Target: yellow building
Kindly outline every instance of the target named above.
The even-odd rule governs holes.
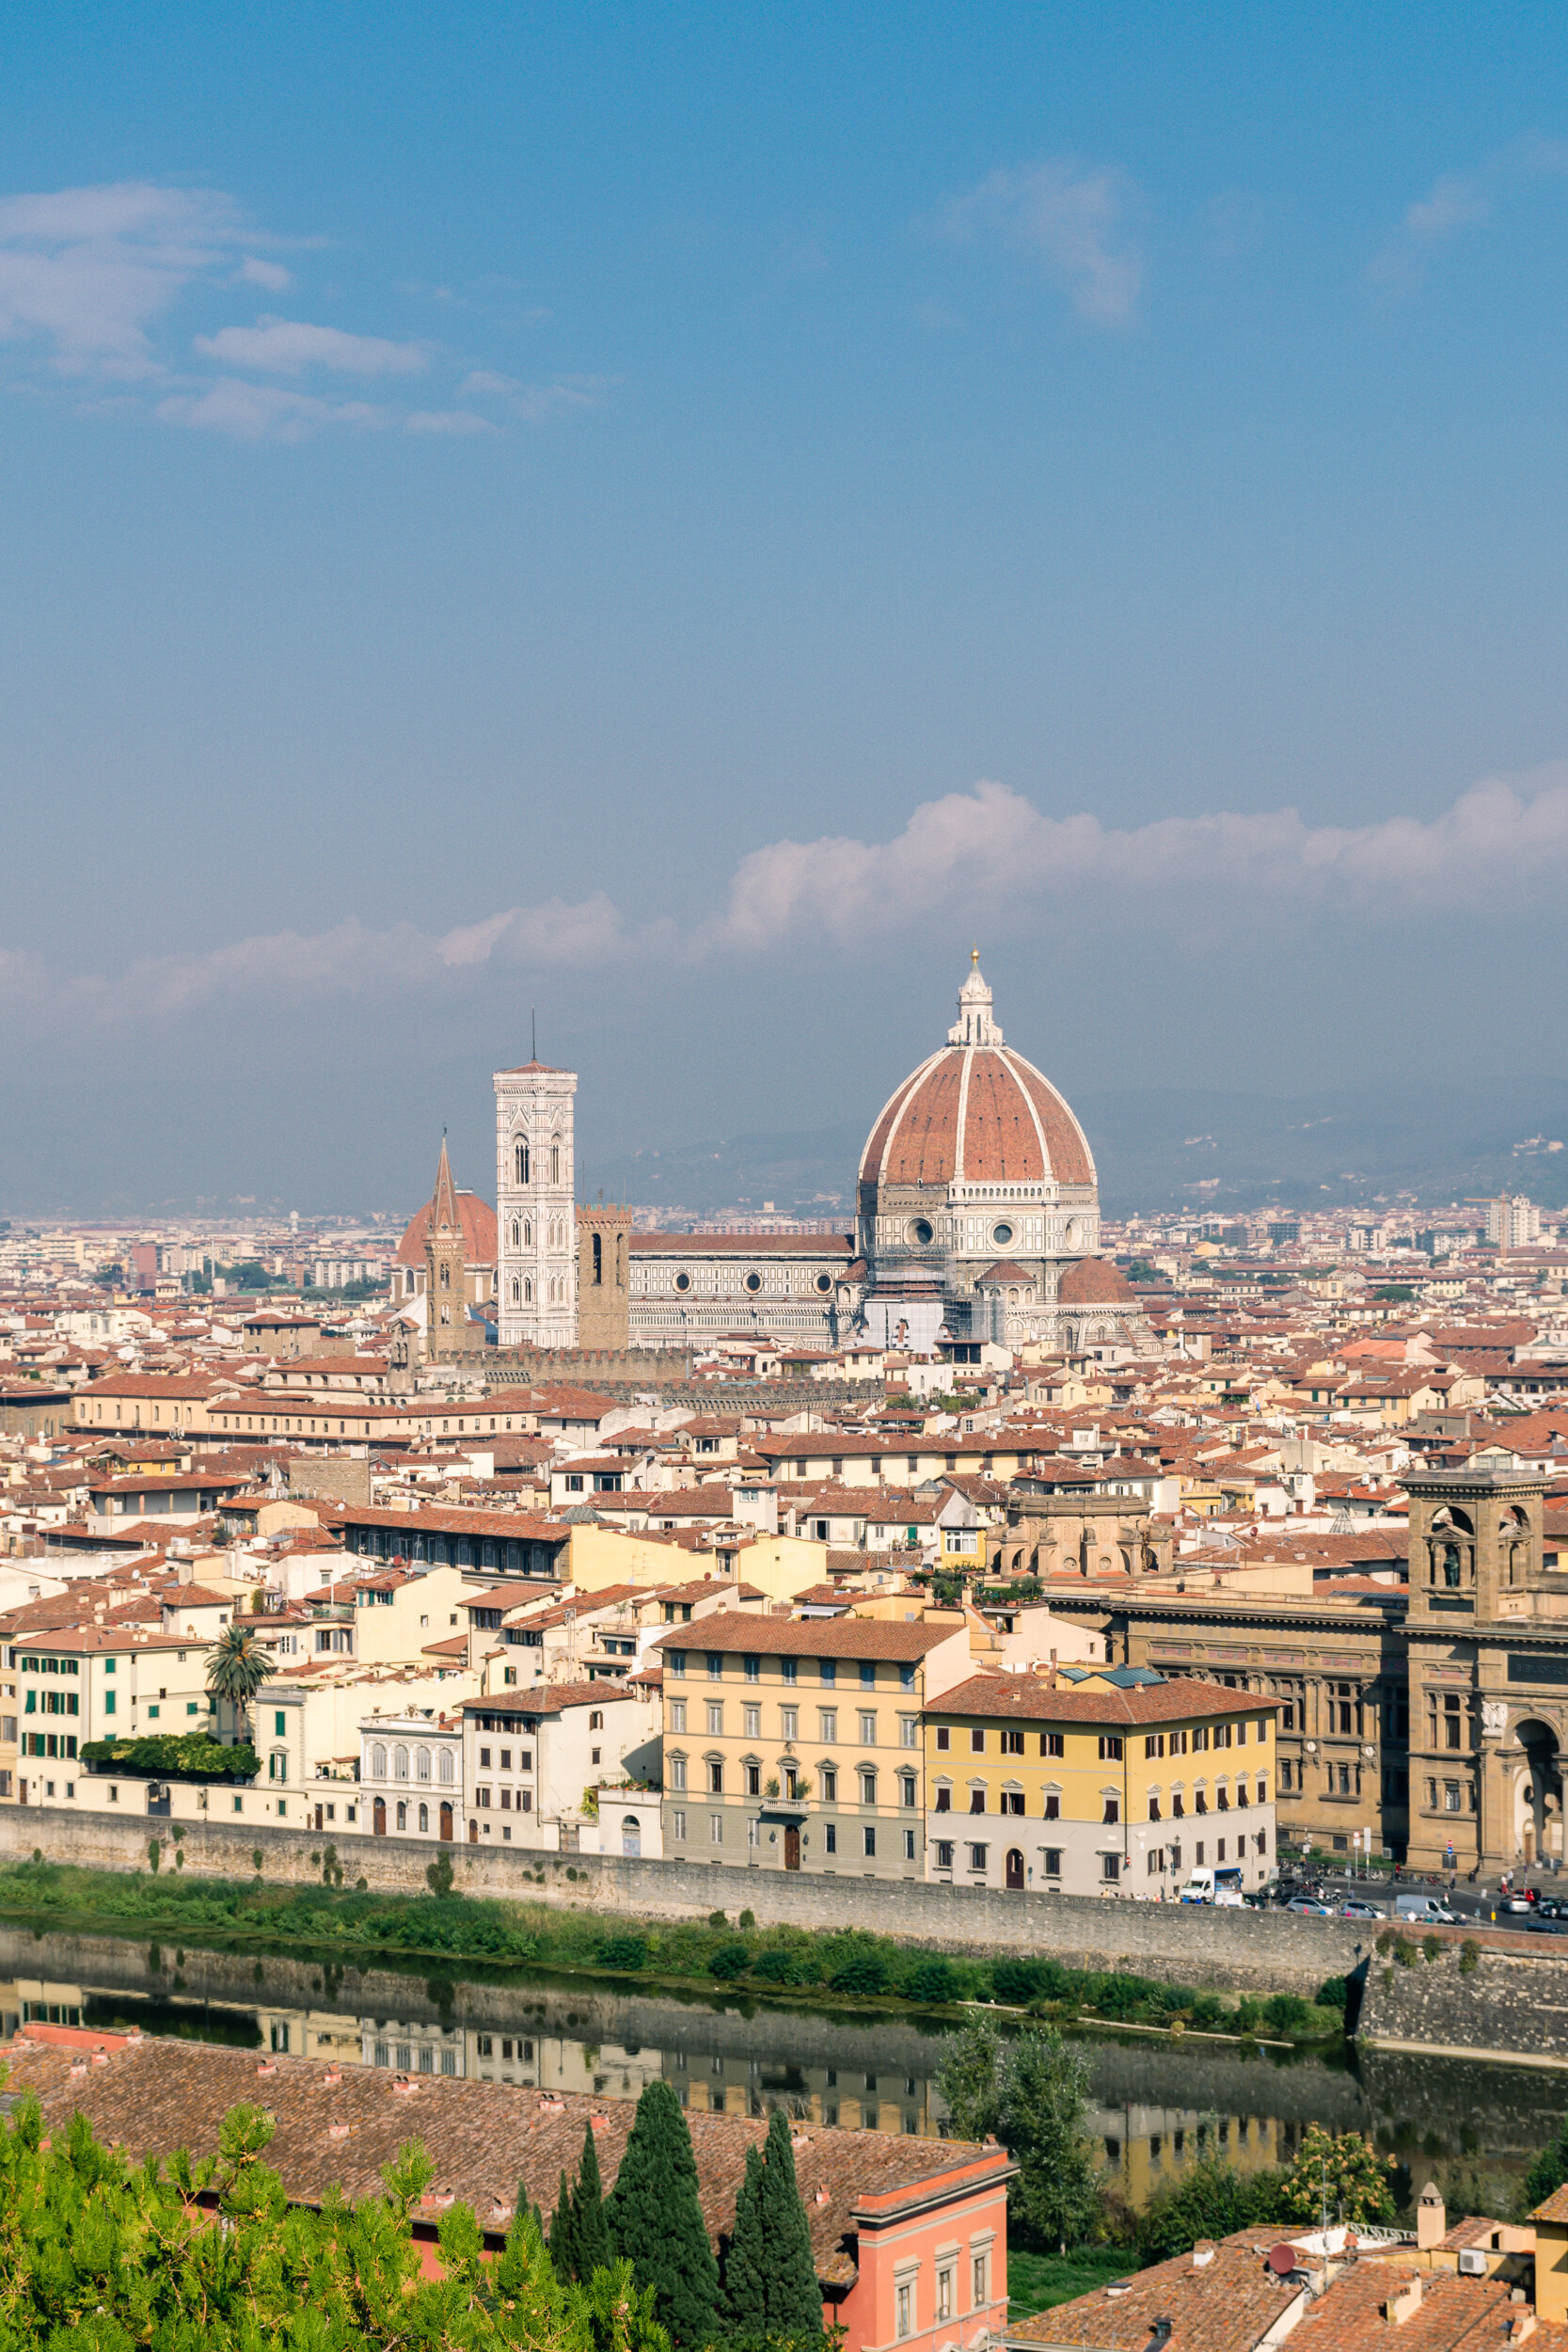
[[[941,1883],[1173,1899],[1195,1870],[1238,1870],[1243,1890],[1264,1884],[1275,1863],[1275,1707],[1270,1701],[1195,1681],[1166,1681],[1134,1670],[1117,1668],[1069,1674],[982,1674],[968,1677],[927,1707],[924,1725],[927,1876]]]
[[[863,1617],[799,1619],[715,1613],[663,1635],[664,1856],[727,1866],[909,1880],[925,1876],[925,1795],[921,1727],[923,1709],[970,1671],[968,1630],[962,1619],[942,1612],[893,1624]]]

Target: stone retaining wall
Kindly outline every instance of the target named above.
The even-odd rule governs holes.
[[[1385,2049],[1454,2054],[1568,2070],[1568,1957],[1533,1951],[1506,1952],[1476,1942],[1466,1968],[1464,1939],[1449,1932],[1436,1957],[1427,1961],[1417,1945],[1417,1957],[1405,1966],[1374,1952],[1366,1979],[1356,2038],[1365,2044]]]
[[[691,1919],[722,1908],[732,1920],[748,1908],[761,1926],[786,1924],[827,1931],[853,1926],[952,1953],[1046,1955],[1076,1968],[1125,1970],[1179,1984],[1262,1993],[1288,1990],[1310,1997],[1326,1977],[1352,1975],[1371,1950],[1365,1927],[1290,1915],[924,1884],[608,1857],[560,1855],[350,1835],[335,1843],[349,1885],[361,1876],[372,1890],[408,1895],[424,1891],[426,1867],[441,1852],[451,1857],[459,1892],[544,1902],[640,1919]],[[204,1876],[249,1879],[256,1851],[269,1883],[319,1879],[327,1836],[218,1820],[190,1822],[177,1846],[165,1821],[14,1807],[0,1808],[0,1856],[25,1856],[38,1848],[51,1861],[121,1870],[149,1868],[149,1840],[159,1838],[161,1866]]]

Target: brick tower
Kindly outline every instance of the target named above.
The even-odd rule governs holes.
[[[465,1352],[467,1346],[465,1243],[455,1191],[451,1173],[444,1134],[425,1244],[426,1279],[426,1362],[449,1359]]]

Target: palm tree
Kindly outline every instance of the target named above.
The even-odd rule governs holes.
[[[261,1642],[257,1631],[240,1621],[230,1622],[213,1645],[207,1663],[206,1682],[214,1698],[234,1707],[240,1729],[244,1731],[248,1706],[277,1665],[276,1653]]]

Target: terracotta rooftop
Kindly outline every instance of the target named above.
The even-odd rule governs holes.
[[[198,2159],[214,2154],[223,2114],[240,2102],[261,2104],[277,2127],[265,2155],[292,2201],[314,2204],[337,2188],[352,2201],[382,2194],[382,2169],[412,2137],[422,2139],[436,2168],[433,2195],[468,2203],[484,2229],[505,2230],[521,2185],[547,2217],[552,2213],[562,2170],[574,2177],[589,2119],[603,2119],[594,2137],[605,2190],[613,2186],[635,2113],[634,2102],[363,2068],[337,2070],[305,2058],[276,2058],[169,2040],[136,2040],[114,2047],[112,2038],[77,2035],[71,2041],[103,2047],[103,2064],[86,2050],[20,2038],[10,2047],[12,2087],[35,2090],[52,2134],[83,2112],[101,2140],[123,2148],[135,2160],[187,2150]],[[853,2210],[861,2200],[876,2200],[875,2211],[948,2175],[1010,2174],[1005,2151],[977,2144],[800,2124],[794,2157],[820,2279],[846,2285],[855,2279]],[[712,2240],[731,2229],[747,2148],[766,2139],[766,2119],[692,2112],[689,2122],[705,2217]]]

